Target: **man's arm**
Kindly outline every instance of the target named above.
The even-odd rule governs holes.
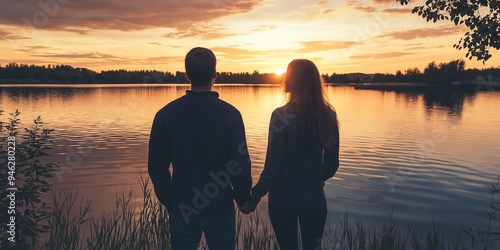
[[[246,141],[245,128],[240,114],[238,113],[236,128],[230,140],[229,147],[229,161],[226,169],[231,177],[231,184],[233,188],[233,196],[239,206],[243,206],[248,199],[249,199],[252,182],[251,173],[251,163]]]
[[[171,175],[169,168],[171,161],[171,152],[167,134],[165,120],[160,118],[158,114],[157,114],[154,119],[151,131],[149,143],[148,168],[148,172],[154,186],[155,193],[159,201],[169,209],[170,205],[169,199],[171,192]]]

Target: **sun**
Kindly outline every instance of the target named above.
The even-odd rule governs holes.
[[[286,71],[287,70],[283,68],[279,68],[277,69],[276,69],[274,73],[277,75],[281,75],[285,73]]]

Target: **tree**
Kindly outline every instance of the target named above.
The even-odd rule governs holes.
[[[439,68],[434,61],[430,63],[429,63],[427,67],[425,68],[424,73],[424,80],[426,83],[435,85],[438,84],[443,83],[443,78],[442,76]]]
[[[436,85],[437,84],[444,85],[448,85],[455,81],[461,81],[465,75],[465,61],[461,60],[453,60],[447,63],[441,63],[437,66],[435,62],[431,62],[424,71],[424,81],[427,83]]]
[[[491,56],[490,49],[500,49],[500,1],[496,0],[456,0],[452,1],[448,0],[426,0],[425,5],[413,7],[412,13],[416,13],[428,21],[448,20],[456,25],[464,25],[469,29],[454,47],[460,50],[467,49],[466,57],[470,59],[475,58],[484,62],[488,60]],[[411,0],[396,0],[403,5],[407,5]]]
[[[418,68],[414,67],[416,68],[408,68],[405,72],[404,77],[405,75],[405,81],[410,82],[419,82],[423,81],[423,75]]]

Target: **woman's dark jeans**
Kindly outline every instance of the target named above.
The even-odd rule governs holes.
[[[320,250],[327,213],[326,199],[324,197],[323,199],[309,207],[298,208],[296,207],[277,207],[269,203],[269,213],[272,225],[279,245],[281,250],[298,250],[298,223],[299,221],[302,241],[302,250]]]

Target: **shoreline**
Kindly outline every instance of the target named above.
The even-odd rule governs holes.
[[[407,92],[422,92],[433,91],[442,92],[440,91],[465,92],[494,91],[500,91],[500,82],[472,82],[464,83],[456,82],[449,85],[435,85],[423,83],[327,83],[324,85],[335,87],[352,87],[356,90],[373,90],[384,91]],[[53,87],[76,88],[99,87],[104,87],[108,88],[117,87],[149,87],[172,86],[189,86],[189,83],[71,83],[26,81],[21,82],[0,80],[0,88],[32,87],[34,88]],[[242,86],[265,87],[272,87],[281,86],[281,84],[271,83],[215,83],[214,87],[231,86]]]
[[[488,91],[496,91],[500,90],[500,82],[473,82],[469,83],[455,83],[448,85],[435,85],[423,83],[367,83],[357,84],[353,85],[356,90],[370,90],[393,91],[408,91],[413,92],[436,91],[461,91],[465,92]]]

